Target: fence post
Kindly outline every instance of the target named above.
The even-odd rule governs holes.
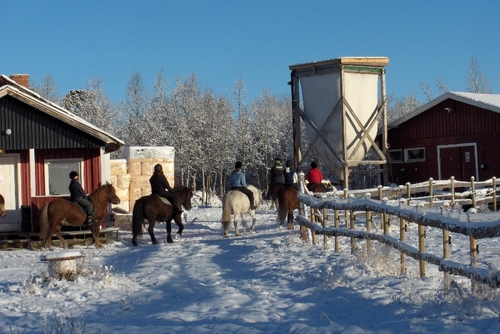
[[[334,211],[334,225],[335,229],[338,229],[340,224],[339,212],[336,208]],[[339,236],[336,235],[334,238],[335,238],[335,252],[338,253],[339,251],[340,246],[339,245]]]
[[[402,218],[400,218],[400,241],[405,242],[406,240],[406,234],[407,226],[405,220]],[[406,255],[403,251],[400,254],[400,271],[401,275],[407,274],[406,273]]]
[[[454,176],[451,176],[450,179],[451,195],[451,199],[450,208],[453,209],[454,209],[455,203],[455,180]]]
[[[444,259],[450,259],[450,251],[451,239],[449,234],[449,230],[443,229],[443,255]],[[454,210],[455,198],[455,190],[454,181],[455,181],[453,176],[451,176],[450,179],[450,188],[452,194],[451,197],[450,210]],[[448,290],[449,288],[450,290],[451,283],[451,279],[450,274],[446,271],[444,271],[444,289]]]
[[[349,221],[348,217],[349,219],[349,210],[344,210],[344,216],[345,220],[346,228],[349,228],[348,221]],[[345,187],[343,191],[344,195],[344,199],[347,199],[348,197],[348,189],[346,188]]]
[[[420,224],[418,224],[418,228],[419,246],[419,253],[421,254],[425,252],[425,233],[424,226]],[[425,261],[421,259],[419,261],[420,273],[420,277],[425,277]]]
[[[299,186],[299,192],[303,194],[305,185],[304,186],[305,179],[305,175],[302,171],[299,174],[299,181],[300,179]],[[307,228],[302,225],[299,226],[300,231],[300,235],[302,240],[306,240],[307,238],[306,237],[307,233],[306,229]],[[299,200],[299,215],[305,217],[305,207],[303,202]]]
[[[327,209],[325,208],[323,208],[323,214],[322,227],[325,228],[326,228],[327,224]],[[323,240],[324,238],[324,247],[326,250],[328,243],[328,237],[325,233]]]
[[[433,192],[433,178],[429,178],[429,189],[430,199],[430,203],[429,204],[431,209],[433,206],[434,195]]]
[[[367,232],[370,233],[371,233],[372,229],[372,213],[371,211],[367,211],[366,214],[366,224]],[[372,248],[372,243],[370,239],[369,239],[366,241],[367,245],[367,252],[371,252]]]
[[[419,224],[418,223],[418,228],[419,248],[419,253],[420,255],[425,252],[425,230],[423,225]],[[421,259],[419,260],[420,276],[422,278],[426,276],[425,269],[425,261]],[[429,184],[433,181],[429,180]]]
[[[470,236],[470,248],[471,266],[473,267],[477,267],[478,248],[476,239],[474,237]],[[474,177],[472,175],[471,180],[471,187],[472,203],[472,207],[476,209],[476,197]],[[477,283],[475,280],[471,280],[471,287],[472,291],[477,291]]]
[[[380,214],[381,225],[381,229],[383,229],[385,235],[386,233],[386,216],[382,211]],[[383,195],[382,189],[382,185],[380,185],[376,188],[378,188],[378,197],[379,201],[382,201]]]
[[[353,230],[355,229],[354,218],[355,220],[355,215],[353,210],[350,210],[350,229]],[[356,249],[355,237],[351,237],[351,254],[354,254]]]
[[[493,211],[497,212],[497,205],[496,182],[496,177],[492,177],[493,196]]]

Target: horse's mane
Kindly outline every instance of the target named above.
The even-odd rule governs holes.
[[[108,193],[111,192],[112,184],[106,184],[101,186],[92,192],[89,196],[90,197],[97,199],[97,201],[101,202]],[[93,201],[95,206],[96,202],[96,201]]]

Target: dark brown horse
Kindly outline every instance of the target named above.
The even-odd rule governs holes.
[[[314,183],[310,183],[307,185],[307,189],[312,192],[315,193],[323,193],[327,191],[327,189],[325,185],[322,183],[316,182]]]
[[[271,201],[271,205],[270,208],[274,207],[272,206],[274,205],[278,210],[278,204],[279,206],[278,199],[278,193],[280,189],[284,186],[282,183],[274,183],[270,185],[268,193],[268,196]]]
[[[292,185],[285,185],[279,190],[278,195],[278,204],[279,202],[278,211],[278,215],[277,219],[279,223],[280,229],[284,224],[286,218],[287,220],[287,229],[290,230],[294,229],[293,221],[294,217],[292,212],[299,207],[299,201],[297,197],[299,191]]]
[[[6,216],[5,201],[4,197],[0,194],[0,218],[4,218]]]
[[[172,244],[173,240],[171,234],[171,222],[172,218],[179,227],[176,235],[180,236],[184,228],[182,221],[182,212],[174,211],[172,206],[164,203],[159,196],[152,195],[142,197],[135,202],[133,210],[132,228],[133,234],[132,244],[137,247],[137,237],[142,236],[144,220],[146,219],[149,223],[148,231],[151,238],[152,244],[158,244],[158,242],[154,235],[155,221],[166,222],[167,236],[167,242]],[[187,210],[191,210],[192,205],[191,202],[193,195],[192,189],[183,186],[173,187],[175,196],[182,202],[182,206]]]
[[[64,198],[60,198],[49,202],[45,203],[41,210],[40,221],[40,239],[46,239],[45,247],[49,248],[51,244],[52,236],[55,233],[64,248],[68,247],[66,240],[61,236],[60,231],[62,225],[81,226],[85,224],[88,216],[83,211],[79,205],[74,204]],[[99,248],[103,247],[99,240],[100,227],[107,207],[107,203],[119,204],[120,200],[116,194],[116,190],[111,184],[107,184],[100,187],[89,195],[89,199],[93,203],[95,210],[93,217],[97,222],[93,224],[92,231],[93,235],[92,242]]]

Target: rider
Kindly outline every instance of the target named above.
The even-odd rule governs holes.
[[[79,174],[75,171],[70,171],[69,177],[71,180],[69,185],[70,197],[70,201],[79,203],[81,207],[85,209],[87,215],[87,219],[86,223],[89,227],[98,221],[93,219],[94,207],[78,180]]]
[[[270,181],[269,183],[270,185],[271,186],[276,183],[280,184],[284,184],[284,174],[283,176],[284,169],[282,164],[280,158],[275,158],[275,163],[271,168],[269,177]]]
[[[283,172],[285,183],[285,185],[291,185],[295,187],[297,190],[297,175],[294,169],[293,168],[293,163],[291,160],[287,160],[286,163],[286,167],[284,171]]]
[[[169,185],[168,181],[163,172],[162,165],[157,163],[154,167],[154,172],[149,181],[151,185],[152,194],[155,195],[166,198],[172,205],[173,209],[179,211],[177,212],[182,212],[182,206],[179,202],[177,198],[174,194],[173,188]]]
[[[241,170],[242,164],[239,160],[235,164],[235,169],[231,174],[229,179],[230,183],[231,190],[238,190],[242,192],[247,195],[250,201],[250,210],[254,210],[256,209],[253,192],[247,189],[247,185],[245,176]]]
[[[313,183],[321,183],[321,182],[323,179],[323,175],[321,171],[317,166],[316,162],[314,161],[310,163],[311,168],[307,174],[306,178],[309,183],[309,185]]]

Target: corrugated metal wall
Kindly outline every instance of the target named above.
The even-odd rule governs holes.
[[[0,149],[5,150],[24,150],[32,148],[37,149],[76,148],[101,147],[105,144],[92,136],[50,116],[10,96],[6,96],[0,99]],[[5,129],[10,129],[12,134],[8,135],[5,134]]]

